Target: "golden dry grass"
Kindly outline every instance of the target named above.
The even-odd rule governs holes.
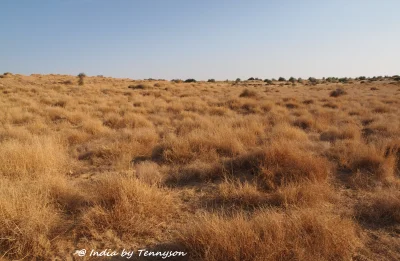
[[[85,77],[84,85],[79,85],[76,77],[64,75],[9,75],[0,79],[0,260],[72,260],[75,249],[128,248],[157,248],[165,244],[187,251],[189,260],[399,260],[400,156],[400,88],[388,81],[310,84],[306,81],[296,84],[249,82],[198,82],[136,81],[103,77]],[[340,88],[347,94],[330,96]]]

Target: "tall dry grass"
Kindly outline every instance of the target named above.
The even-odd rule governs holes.
[[[336,83],[321,82],[312,86],[306,81],[294,85],[275,82],[267,86],[262,82],[200,82],[192,83],[86,77],[84,86],[78,86],[74,75],[17,75],[9,74],[0,79],[0,241],[0,260],[65,260],[72,256],[74,250],[85,248],[157,248],[168,245],[185,248],[191,260],[398,260],[398,225],[400,158],[400,127],[398,88],[386,81],[366,83],[355,81],[345,85],[346,95],[330,96],[338,87]]]

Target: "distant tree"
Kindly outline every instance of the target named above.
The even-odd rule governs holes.
[[[254,77],[250,77],[248,80],[248,81],[252,81],[256,79]]]
[[[185,79],[185,83],[189,83],[196,82],[196,80],[191,78],[186,80]]]
[[[213,82],[213,83],[217,81],[214,79],[209,79],[208,82]]]
[[[278,81],[285,81],[287,80],[283,77],[279,77]]]
[[[349,79],[346,77],[342,77],[344,78],[339,78],[339,82],[342,83],[348,83]]]
[[[268,79],[265,79],[264,82],[268,84],[272,84],[272,80]]]
[[[309,77],[308,80],[312,83],[316,83],[317,81],[317,79],[313,77]]]
[[[241,82],[241,79],[239,78],[238,77],[235,81],[236,83]]]
[[[181,83],[184,82],[180,79],[172,79],[171,82],[177,83]]]
[[[86,74],[84,73],[79,73],[78,76],[78,84],[80,85],[84,85],[84,80],[86,76]]]
[[[289,80],[290,82],[295,83],[296,81],[297,80],[293,77],[290,77]]]
[[[302,84],[303,83],[304,83],[303,79],[302,78],[298,78],[297,81]]]

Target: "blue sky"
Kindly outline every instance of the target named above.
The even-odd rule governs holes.
[[[76,74],[83,72],[89,75],[99,75],[139,79],[148,78],[185,78],[205,79],[214,78],[219,80],[254,77],[267,78],[290,77],[357,76],[392,75],[400,73],[400,0],[283,0],[279,1],[255,0],[149,0],[145,1],[123,0],[0,0],[0,72],[8,71],[21,74],[42,73]]]

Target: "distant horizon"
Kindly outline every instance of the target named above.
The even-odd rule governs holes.
[[[220,81],[255,77],[266,79],[285,77],[303,78],[379,76],[400,74],[400,53],[397,48],[400,44],[400,18],[397,13],[400,8],[400,1],[390,0],[377,1],[371,0],[341,0],[330,2],[313,0],[297,1],[226,0],[214,1],[207,0],[200,2],[177,0],[166,1],[154,0],[144,2],[123,0],[113,1],[100,0],[36,1],[23,0],[17,1],[5,0],[2,4],[2,14],[0,18],[1,41],[0,54],[0,71],[28,75],[38,73],[76,75],[81,72],[94,76],[99,75],[116,78],[143,79],[183,79],[193,78],[197,80],[215,79]]]
[[[292,77],[298,80],[298,79],[307,80],[312,77],[318,79],[330,78],[331,77],[340,79],[341,78],[355,79],[361,77],[365,77],[368,79],[375,77],[392,78],[390,77],[399,76],[399,74],[387,75],[371,75],[373,76],[361,75],[352,77],[348,76],[339,77],[335,76],[331,76],[315,77],[311,76],[307,77],[293,77],[295,76],[285,77],[283,76],[267,78],[255,77],[252,76],[243,78],[238,77],[234,79],[219,79],[213,78],[201,79],[197,79],[192,77],[186,78],[181,78],[177,77],[169,79],[153,78],[154,77],[146,78],[142,78],[120,77],[116,77],[105,75],[100,74],[94,75],[89,75],[85,73],[86,76],[91,77],[101,77],[119,79],[143,80],[165,81],[180,80],[184,81],[188,79],[194,79],[197,81],[207,81],[211,79],[222,82],[227,80],[230,81],[234,81],[239,78],[242,81],[247,81],[251,78],[256,78],[263,81],[267,79],[272,80],[279,81],[279,78],[282,77],[287,81]],[[0,74],[10,73],[14,75],[21,75],[26,76],[39,75],[46,76],[50,75],[61,76],[76,76],[79,74],[73,75],[74,74],[54,73],[45,73],[47,74],[39,73],[34,73],[26,74],[8,71]],[[84,73],[83,71],[79,73]]]

